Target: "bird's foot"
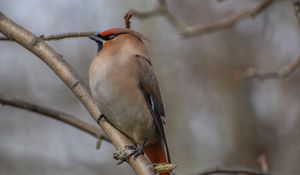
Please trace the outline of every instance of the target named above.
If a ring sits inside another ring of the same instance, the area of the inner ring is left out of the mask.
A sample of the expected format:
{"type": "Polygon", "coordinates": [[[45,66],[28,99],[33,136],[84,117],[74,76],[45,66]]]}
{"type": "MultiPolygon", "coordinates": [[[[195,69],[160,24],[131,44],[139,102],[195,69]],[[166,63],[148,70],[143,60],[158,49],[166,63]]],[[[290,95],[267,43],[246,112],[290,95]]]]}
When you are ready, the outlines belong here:
{"type": "Polygon", "coordinates": [[[101,114],[96,120],[97,123],[100,124],[102,118],[105,118],[104,114],[101,114]]]}
{"type": "Polygon", "coordinates": [[[131,154],[129,155],[128,156],[129,159],[132,155],[134,159],[134,160],[140,155],[144,155],[144,149],[146,142],[146,137],[141,145],[139,144],[136,146],[129,145],[131,146],[125,146],[125,149],[132,150],[133,150],[131,154]]]}
{"type": "Polygon", "coordinates": [[[143,154],[144,154],[142,146],[138,146],[140,145],[136,146],[125,146],[125,148],[121,150],[119,150],[115,153],[113,154],[113,158],[117,160],[120,160],[120,162],[116,163],[119,165],[123,163],[124,162],[128,162],[129,159],[132,155],[134,159],[135,160],[138,155],[143,154]]]}
{"type": "Polygon", "coordinates": [[[142,145],[132,146],[134,145],[126,146],[125,147],[125,148],[121,150],[119,150],[115,153],[114,154],[113,156],[116,160],[120,160],[121,161],[117,164],[119,165],[123,163],[123,162],[127,162],[132,155],[134,160],[140,155],[144,155],[144,147],[146,142],[146,138],[142,145]]]}
{"type": "Polygon", "coordinates": [[[113,154],[113,158],[117,160],[120,160],[120,162],[116,163],[119,165],[123,163],[123,162],[127,162],[128,160],[128,158],[131,154],[132,153],[127,151],[129,150],[125,148],[126,149],[119,150],[113,154]]]}
{"type": "Polygon", "coordinates": [[[132,153],[127,157],[133,156],[134,160],[140,155],[144,155],[144,143],[143,145],[131,146],[125,146],[125,149],[133,150],[132,153]]]}

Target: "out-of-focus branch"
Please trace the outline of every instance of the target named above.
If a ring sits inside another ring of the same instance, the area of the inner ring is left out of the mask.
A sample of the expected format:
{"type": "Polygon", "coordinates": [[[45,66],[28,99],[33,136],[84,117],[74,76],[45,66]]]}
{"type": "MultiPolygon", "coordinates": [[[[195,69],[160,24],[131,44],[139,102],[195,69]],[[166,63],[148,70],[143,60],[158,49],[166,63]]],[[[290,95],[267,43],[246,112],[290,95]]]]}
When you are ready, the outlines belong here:
{"type": "MultiPolygon", "coordinates": [[[[255,78],[264,80],[267,79],[284,79],[292,74],[300,65],[300,54],[296,56],[294,60],[287,65],[280,69],[280,70],[272,72],[268,72],[266,71],[253,68],[249,68],[245,71],[241,71],[236,74],[236,78],[241,79],[255,79],[255,78]]],[[[298,22],[300,26],[300,0],[294,0],[293,2],[295,13],[295,15],[298,21],[298,22]]]]}
{"type": "MultiPolygon", "coordinates": [[[[123,134],[115,128],[103,118],[100,122],[99,119],[102,115],[97,106],[87,87],[79,77],[79,76],[71,66],[63,59],[62,55],[58,54],[55,50],[50,47],[42,40],[8,18],[0,11],[0,32],[7,37],[21,45],[30,51],[47,64],[66,85],[67,85],[83,104],[94,119],[98,122],[100,126],[108,137],[116,147],[118,149],[124,149],[124,147],[129,145],[133,145],[130,139],[123,134]]],[[[132,156],[129,160],[130,165],[137,174],[142,175],[153,175],[152,165],[150,161],[146,156],[140,155],[134,160],[132,156]]]]}
{"type": "Polygon", "coordinates": [[[293,5],[294,7],[295,15],[298,21],[299,26],[300,24],[300,0],[294,0],[293,5]]]}
{"type": "MultiPolygon", "coordinates": [[[[189,37],[203,34],[217,31],[225,29],[233,26],[241,20],[247,17],[252,17],[257,15],[269,6],[274,0],[265,0],[253,6],[246,9],[240,11],[229,16],[207,25],[200,25],[188,26],[174,15],[174,14],[170,12],[164,0],[158,0],[159,3],[151,10],[147,11],[140,11],[132,9],[128,12],[132,14],[130,17],[133,15],[141,19],[144,19],[161,15],[167,18],[167,19],[179,32],[181,34],[186,37],[189,37]]],[[[95,34],[97,32],[68,32],[70,33],[65,33],[53,35],[40,35],[38,39],[47,41],[54,40],[59,40],[69,38],[73,38],[84,37],[95,34]]],[[[0,37],[0,41],[12,41],[12,39],[5,37],[0,37]]],[[[126,28],[130,28],[130,21],[125,19],[125,24],[126,28]]],[[[295,5],[296,12],[297,12],[298,6],[295,5]]]]}
{"type": "Polygon", "coordinates": [[[272,175],[272,173],[266,173],[258,172],[250,170],[237,170],[221,169],[214,169],[216,170],[211,170],[202,172],[197,174],[193,174],[196,175],[216,175],[223,174],[240,175],[272,175]]]}
{"type": "Polygon", "coordinates": [[[79,129],[97,138],[98,139],[105,140],[109,142],[111,141],[105,136],[103,134],[100,130],[100,129],[93,126],[76,118],[69,114],[52,109],[24,101],[16,99],[12,99],[4,97],[0,95],[0,104],[4,105],[8,105],[14,107],[26,110],[40,114],[47,117],[52,118],[67,124],[79,129]]]}
{"type": "Polygon", "coordinates": [[[185,24],[169,11],[165,4],[161,2],[151,10],[142,12],[137,10],[131,10],[135,15],[137,17],[142,19],[156,16],[161,15],[162,15],[167,18],[170,23],[183,35],[187,37],[189,36],[193,36],[202,34],[216,31],[225,29],[226,28],[231,27],[241,20],[247,17],[252,17],[259,14],[260,13],[270,5],[274,0],[263,0],[263,1],[253,6],[233,14],[220,20],[207,25],[200,25],[188,26],[185,24]]]}
{"type": "MultiPolygon", "coordinates": [[[[97,33],[95,32],[67,32],[69,33],[65,33],[53,35],[45,35],[47,36],[43,35],[42,35],[38,37],[42,40],[48,41],[53,40],[59,40],[69,38],[88,37],[86,36],[92,35],[97,33]]],[[[10,39],[5,37],[0,37],[0,41],[14,41],[10,39]]]]}
{"type": "Polygon", "coordinates": [[[296,56],[294,60],[287,65],[280,69],[280,70],[272,72],[268,72],[261,70],[256,69],[254,68],[250,68],[245,71],[240,72],[235,76],[239,79],[254,79],[256,78],[265,80],[263,79],[283,79],[291,75],[300,65],[300,54],[296,56]]]}

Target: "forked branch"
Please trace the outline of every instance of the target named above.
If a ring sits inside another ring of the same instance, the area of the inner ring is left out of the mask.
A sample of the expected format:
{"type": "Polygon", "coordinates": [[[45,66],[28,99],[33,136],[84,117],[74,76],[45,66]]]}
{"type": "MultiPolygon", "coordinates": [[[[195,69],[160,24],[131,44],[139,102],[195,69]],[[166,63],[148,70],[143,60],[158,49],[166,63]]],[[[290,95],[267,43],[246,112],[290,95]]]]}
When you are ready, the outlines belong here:
{"type": "MultiPolygon", "coordinates": [[[[270,72],[253,68],[249,68],[245,71],[240,72],[237,74],[237,78],[242,79],[255,79],[255,78],[263,80],[268,79],[284,79],[291,75],[292,73],[296,71],[296,70],[300,65],[300,54],[299,54],[287,65],[280,69],[281,70],[270,72]]],[[[298,0],[294,0],[294,4],[295,15],[298,21],[299,26],[300,24],[300,1],[298,0]]]]}
{"type": "MultiPolygon", "coordinates": [[[[129,20],[133,15],[141,19],[144,19],[162,15],[184,36],[189,37],[203,34],[217,31],[225,29],[233,26],[243,19],[248,17],[252,17],[258,15],[270,5],[274,0],[265,0],[255,5],[235,13],[229,16],[219,20],[207,25],[201,25],[187,26],[183,21],[179,19],[168,9],[165,0],[158,0],[159,3],[152,9],[148,11],[141,11],[133,9],[129,11],[130,16],[129,20]]],[[[71,32],[69,33],[65,33],[53,35],[40,35],[39,39],[47,41],[54,40],[58,40],[62,39],[71,38],[85,37],[97,33],[95,32],[71,32]]],[[[130,22],[130,21],[125,18],[125,27],[130,29],[130,22]]],[[[12,39],[5,37],[0,37],[0,41],[12,41],[12,39]]]]}
{"type": "MultiPolygon", "coordinates": [[[[128,138],[123,134],[115,128],[104,119],[100,121],[99,120],[101,113],[98,108],[87,87],[79,77],[73,68],[64,60],[62,55],[58,54],[55,50],[50,47],[41,39],[8,18],[0,11],[0,32],[8,38],[13,40],[27,49],[34,54],[40,59],[46,63],[56,74],[72,91],[78,98],[86,108],[92,117],[97,121],[99,121],[100,126],[108,137],[116,147],[118,149],[122,149],[128,145],[133,145],[129,138],[128,138]]],[[[147,157],[143,155],[137,157],[137,159],[130,158],[129,163],[135,172],[140,175],[148,175],[153,174],[152,165],[147,157]]]]}
{"type": "Polygon", "coordinates": [[[155,6],[152,10],[148,11],[144,11],[144,12],[136,10],[131,10],[131,12],[135,14],[136,17],[143,19],[160,15],[163,15],[180,33],[184,36],[188,37],[218,31],[227,28],[231,27],[236,24],[243,19],[247,17],[251,17],[255,16],[259,14],[269,6],[274,0],[263,0],[262,2],[258,3],[255,5],[235,13],[229,16],[212,23],[207,25],[200,25],[188,26],[174,15],[174,14],[170,12],[165,3],[164,3],[160,1],[157,6],[155,6]]]}

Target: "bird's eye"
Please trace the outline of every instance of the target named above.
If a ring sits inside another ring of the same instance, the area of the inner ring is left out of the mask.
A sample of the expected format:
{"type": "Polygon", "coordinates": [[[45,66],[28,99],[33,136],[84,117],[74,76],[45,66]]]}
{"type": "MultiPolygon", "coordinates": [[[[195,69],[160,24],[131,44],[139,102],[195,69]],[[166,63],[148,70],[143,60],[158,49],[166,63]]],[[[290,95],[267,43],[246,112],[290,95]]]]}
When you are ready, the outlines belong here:
{"type": "Polygon", "coordinates": [[[112,34],[108,36],[108,39],[111,40],[115,38],[117,36],[113,34],[112,34]]]}

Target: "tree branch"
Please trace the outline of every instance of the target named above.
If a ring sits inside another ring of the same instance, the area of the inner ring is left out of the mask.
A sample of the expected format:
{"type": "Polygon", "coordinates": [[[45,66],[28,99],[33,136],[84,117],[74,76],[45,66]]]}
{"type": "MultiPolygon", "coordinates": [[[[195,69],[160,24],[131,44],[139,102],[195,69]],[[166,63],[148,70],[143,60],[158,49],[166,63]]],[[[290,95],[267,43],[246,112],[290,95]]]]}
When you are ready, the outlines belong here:
{"type": "MultiPolygon", "coordinates": [[[[290,76],[300,65],[300,54],[296,56],[296,58],[287,65],[280,69],[280,70],[272,72],[268,72],[266,71],[253,68],[249,68],[245,71],[240,71],[235,75],[237,79],[255,79],[255,78],[263,80],[268,79],[284,79],[290,76]]],[[[300,26],[300,0],[294,0],[293,3],[295,14],[299,24],[300,26]]]]}
{"type": "Polygon", "coordinates": [[[238,79],[254,79],[256,78],[264,80],[267,79],[284,79],[290,76],[300,65],[300,54],[298,55],[297,55],[293,61],[292,61],[287,65],[282,68],[278,71],[271,72],[267,72],[262,70],[260,70],[253,68],[248,68],[248,70],[240,72],[237,73],[236,76],[238,79]]]}
{"type": "Polygon", "coordinates": [[[143,12],[135,10],[131,10],[135,15],[137,17],[142,19],[156,16],[161,15],[162,15],[167,18],[167,19],[182,35],[187,37],[191,36],[200,35],[206,33],[214,32],[220,30],[231,27],[237,23],[242,19],[246,18],[247,17],[252,17],[259,14],[260,13],[270,5],[274,0],[263,0],[263,1],[253,6],[246,9],[240,11],[220,20],[207,25],[202,25],[186,26],[186,24],[185,24],[169,11],[165,4],[161,2],[151,10],[143,12]]]}
{"type": "MultiPolygon", "coordinates": [[[[233,26],[243,19],[247,17],[252,17],[259,14],[271,4],[275,0],[264,0],[260,3],[236,13],[217,21],[207,25],[200,25],[188,26],[174,15],[174,14],[169,11],[164,0],[158,0],[159,2],[152,10],[148,11],[140,11],[132,9],[128,12],[141,19],[145,19],[148,18],[162,15],[178,30],[180,34],[186,37],[189,37],[203,34],[217,31],[225,29],[233,26]]],[[[70,33],[65,33],[53,35],[48,35],[44,36],[44,35],[39,36],[39,39],[47,41],[55,40],[59,40],[69,38],[73,38],[84,37],[95,34],[97,32],[68,32],[70,33]]],[[[13,41],[12,39],[5,37],[0,37],[0,41],[13,41]]],[[[130,27],[130,23],[126,23],[125,19],[126,28],[130,27]]]]}
{"type": "MultiPolygon", "coordinates": [[[[77,74],[74,69],[67,64],[63,57],[50,47],[42,40],[31,33],[5,16],[1,11],[0,14],[0,32],[4,34],[8,38],[15,41],[30,51],[47,64],[57,75],[72,91],[83,104],[94,119],[99,122],[100,126],[118,150],[123,149],[128,145],[133,145],[132,141],[123,134],[104,119],[100,121],[99,120],[101,113],[98,108],[86,85],[82,81],[77,74]]],[[[140,155],[134,160],[132,156],[129,160],[130,165],[137,174],[142,175],[153,175],[152,165],[147,157],[143,155],[140,155]]]]}
{"type": "MultiPolygon", "coordinates": [[[[47,36],[43,35],[42,35],[38,37],[42,40],[48,41],[53,40],[59,40],[69,38],[88,37],[87,36],[96,34],[96,32],[67,32],[69,33],[65,33],[53,35],[45,35],[47,36]]],[[[14,41],[10,39],[5,37],[0,37],[0,41],[14,41]]]]}
{"type": "Polygon", "coordinates": [[[64,123],[70,125],[83,131],[97,138],[98,139],[105,140],[109,142],[111,141],[105,136],[103,134],[100,130],[92,125],[91,125],[76,118],[69,114],[52,109],[38,105],[24,101],[16,99],[11,99],[4,97],[0,95],[0,104],[4,105],[8,105],[14,107],[37,113],[47,117],[55,119],[64,123]]]}
{"type": "Polygon", "coordinates": [[[193,174],[196,175],[207,175],[220,174],[220,173],[225,174],[229,174],[233,175],[231,174],[242,175],[240,174],[249,175],[273,175],[270,173],[266,173],[258,172],[247,170],[237,170],[221,169],[215,169],[217,170],[212,170],[201,172],[203,173],[193,174]]]}
{"type": "MultiPolygon", "coordinates": [[[[187,26],[173,14],[169,11],[164,0],[159,0],[159,4],[155,6],[152,10],[148,11],[144,11],[144,12],[136,10],[130,10],[137,18],[143,19],[161,15],[165,16],[174,27],[178,29],[181,34],[187,37],[190,36],[199,35],[216,31],[231,27],[244,18],[254,16],[261,12],[271,4],[275,0],[266,0],[253,6],[243,10],[225,18],[207,25],[202,26],[204,25],[187,26]]],[[[95,32],[68,32],[70,33],[65,33],[53,35],[48,35],[44,36],[44,35],[39,36],[40,39],[46,41],[55,40],[59,40],[68,38],[72,38],[85,37],[97,33],[95,32]]],[[[4,37],[0,37],[0,41],[12,41],[11,39],[4,37]]],[[[125,25],[130,25],[129,23],[125,25]]]]}

